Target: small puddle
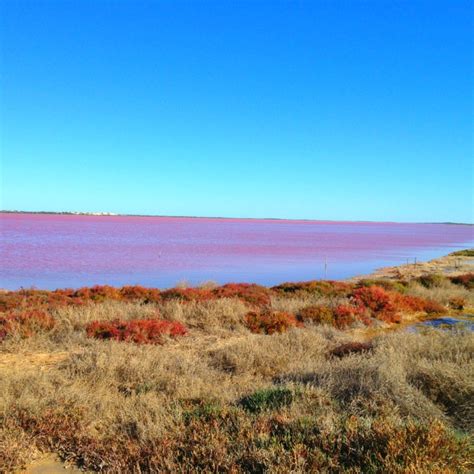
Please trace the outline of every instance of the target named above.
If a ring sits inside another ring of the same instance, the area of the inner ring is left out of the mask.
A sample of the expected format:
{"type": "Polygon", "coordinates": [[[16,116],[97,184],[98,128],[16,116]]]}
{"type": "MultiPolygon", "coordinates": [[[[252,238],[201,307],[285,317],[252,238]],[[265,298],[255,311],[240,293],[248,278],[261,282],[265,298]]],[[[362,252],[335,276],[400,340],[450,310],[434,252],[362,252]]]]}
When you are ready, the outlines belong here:
{"type": "Polygon", "coordinates": [[[474,315],[463,315],[459,317],[446,316],[434,319],[423,321],[407,327],[406,330],[409,332],[418,332],[426,328],[433,328],[441,330],[461,330],[474,331],[474,315]]]}

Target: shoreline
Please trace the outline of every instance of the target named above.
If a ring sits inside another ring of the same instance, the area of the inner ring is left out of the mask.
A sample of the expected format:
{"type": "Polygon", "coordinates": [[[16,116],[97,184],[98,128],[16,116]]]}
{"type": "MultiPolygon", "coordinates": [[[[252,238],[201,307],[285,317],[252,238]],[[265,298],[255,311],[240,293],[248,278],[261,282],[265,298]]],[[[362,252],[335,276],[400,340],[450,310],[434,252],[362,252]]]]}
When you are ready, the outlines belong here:
{"type": "MultiPolygon", "coordinates": [[[[296,280],[291,282],[303,283],[310,281],[338,281],[352,283],[356,283],[365,280],[379,280],[384,281],[405,280],[409,280],[428,275],[440,274],[444,276],[452,277],[468,273],[474,273],[474,253],[474,249],[466,249],[455,252],[423,262],[412,263],[393,266],[381,267],[368,274],[363,274],[337,280],[327,279],[322,278],[315,280],[296,280]],[[463,252],[472,252],[473,255],[456,255],[463,252]]],[[[23,290],[33,289],[42,291],[51,292],[63,289],[67,287],[59,287],[52,289],[37,288],[34,285],[30,287],[22,287],[15,289],[0,288],[0,293],[17,292],[23,290]]],[[[72,289],[88,288],[99,286],[108,286],[116,288],[129,285],[118,285],[97,284],[74,287],[72,289]]],[[[166,287],[144,286],[147,288],[163,291],[177,288],[181,285],[177,285],[166,287]]],[[[210,282],[205,281],[197,284],[185,284],[185,287],[194,288],[199,288],[208,284],[210,282]]],[[[282,281],[272,285],[258,285],[268,288],[289,282],[287,281],[282,281]]],[[[240,284],[255,284],[251,282],[237,282],[240,284]]],[[[228,282],[218,286],[235,282],[228,282]]]]}
{"type": "Polygon", "coordinates": [[[64,216],[110,217],[136,217],[151,218],[174,219],[191,219],[214,220],[247,221],[264,221],[304,223],[349,224],[400,224],[405,225],[409,224],[418,225],[447,225],[474,226],[474,223],[454,222],[429,222],[409,221],[411,222],[399,221],[355,220],[339,219],[341,220],[331,219],[293,218],[267,217],[252,217],[204,216],[172,215],[148,214],[131,214],[123,213],[101,212],[62,211],[31,211],[9,210],[0,210],[0,214],[39,215],[64,216]]]}
{"type": "Polygon", "coordinates": [[[424,262],[411,263],[393,266],[382,267],[367,275],[358,275],[344,280],[350,282],[356,282],[362,280],[372,279],[381,280],[389,280],[412,279],[427,275],[441,274],[445,276],[457,276],[462,274],[474,272],[474,249],[468,249],[456,252],[424,262]],[[468,253],[472,251],[473,255],[460,255],[464,252],[468,253]]]}

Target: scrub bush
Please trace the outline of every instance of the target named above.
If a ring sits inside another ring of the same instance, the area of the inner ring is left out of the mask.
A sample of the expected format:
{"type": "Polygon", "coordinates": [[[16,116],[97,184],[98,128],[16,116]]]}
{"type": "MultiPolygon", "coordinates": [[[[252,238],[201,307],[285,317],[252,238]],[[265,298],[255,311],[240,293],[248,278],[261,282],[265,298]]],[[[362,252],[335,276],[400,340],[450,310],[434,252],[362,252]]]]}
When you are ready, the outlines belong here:
{"type": "Polygon", "coordinates": [[[442,286],[447,280],[447,279],[444,275],[438,274],[425,274],[427,275],[423,275],[418,278],[418,282],[423,286],[427,288],[432,288],[442,286]]]}
{"type": "Polygon", "coordinates": [[[353,287],[353,284],[337,281],[316,281],[300,282],[295,283],[291,282],[286,282],[271,288],[272,291],[280,295],[287,295],[310,294],[314,294],[331,297],[338,296],[347,296],[353,287]]]}
{"type": "Polygon", "coordinates": [[[423,311],[430,315],[433,314],[441,314],[445,312],[446,308],[442,305],[434,301],[428,300],[426,300],[424,304],[423,311]]]}
{"type": "Polygon", "coordinates": [[[364,312],[362,308],[346,304],[338,305],[334,311],[334,324],[337,328],[341,329],[349,327],[360,319],[364,312]]]}
{"type": "Polygon", "coordinates": [[[474,289],[474,273],[466,273],[468,274],[458,275],[460,276],[451,277],[451,282],[457,285],[459,285],[463,286],[468,289],[474,289]]]}
{"type": "Polygon", "coordinates": [[[212,290],[213,295],[217,298],[237,298],[252,306],[259,307],[267,307],[271,305],[270,294],[270,290],[267,288],[256,284],[236,283],[231,283],[218,287],[212,290]]]}
{"type": "Polygon", "coordinates": [[[94,321],[87,325],[86,331],[88,336],[99,339],[112,339],[118,341],[133,342],[139,344],[159,344],[163,343],[163,336],[175,337],[179,336],[183,336],[187,334],[187,330],[185,326],[178,322],[150,319],[139,320],[123,321],[118,320],[112,321],[94,321]]]}
{"type": "Polygon", "coordinates": [[[22,337],[29,337],[38,332],[49,330],[53,328],[55,324],[54,318],[46,312],[41,310],[28,310],[21,312],[13,312],[0,314],[0,341],[4,339],[7,335],[16,334],[22,337]]]}
{"type": "Polygon", "coordinates": [[[77,298],[81,298],[85,300],[89,300],[97,302],[103,301],[107,299],[120,300],[120,294],[118,289],[110,286],[105,285],[101,286],[97,285],[92,287],[84,287],[77,290],[72,296],[77,298]]]}
{"type": "Polygon", "coordinates": [[[281,333],[285,332],[292,327],[303,327],[302,323],[298,321],[294,315],[284,312],[271,311],[267,312],[250,312],[246,315],[245,320],[246,325],[251,332],[259,334],[265,334],[270,335],[276,333],[281,333]]]}
{"type": "Polygon", "coordinates": [[[334,318],[332,309],[326,306],[318,305],[306,307],[300,310],[297,316],[298,320],[304,322],[308,322],[316,324],[327,324],[332,325],[334,322],[334,318]]]}
{"type": "Polygon", "coordinates": [[[199,301],[206,301],[214,299],[213,295],[209,290],[198,288],[174,288],[163,291],[161,294],[161,300],[166,301],[177,300],[182,302],[199,301]]]}
{"type": "Polygon", "coordinates": [[[140,286],[137,285],[133,286],[125,286],[120,288],[119,292],[120,296],[123,300],[130,301],[143,300],[145,303],[152,302],[158,303],[161,299],[160,292],[157,288],[147,288],[140,286]]]}
{"type": "Polygon", "coordinates": [[[467,303],[466,299],[462,297],[453,297],[451,298],[450,298],[448,303],[451,308],[457,310],[463,310],[467,303]]]}
{"type": "Polygon", "coordinates": [[[379,315],[383,314],[387,315],[391,315],[395,312],[395,308],[391,300],[389,292],[380,287],[374,286],[362,287],[355,290],[352,295],[354,303],[362,308],[370,311],[372,315],[379,315]]]}

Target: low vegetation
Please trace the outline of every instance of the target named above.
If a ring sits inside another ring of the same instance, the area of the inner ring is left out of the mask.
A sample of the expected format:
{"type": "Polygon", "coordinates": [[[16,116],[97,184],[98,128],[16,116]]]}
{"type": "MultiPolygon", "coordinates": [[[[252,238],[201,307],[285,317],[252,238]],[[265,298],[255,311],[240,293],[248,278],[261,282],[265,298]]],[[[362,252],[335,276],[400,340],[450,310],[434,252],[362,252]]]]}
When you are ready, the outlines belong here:
{"type": "Polygon", "coordinates": [[[89,337],[93,337],[97,339],[112,339],[118,341],[132,342],[138,344],[160,344],[164,342],[164,336],[172,337],[183,336],[187,334],[187,330],[184,325],[178,322],[165,321],[150,319],[142,320],[122,321],[118,320],[114,321],[94,321],[86,326],[86,332],[89,337]]]}
{"type": "Polygon", "coordinates": [[[102,286],[72,290],[43,291],[32,289],[0,293],[0,472],[11,472],[22,467],[40,452],[53,452],[83,468],[99,472],[395,472],[469,472],[473,470],[474,392],[473,336],[468,332],[427,330],[419,333],[381,330],[439,314],[470,312],[474,306],[473,274],[450,277],[440,275],[410,280],[362,280],[354,283],[321,281],[282,284],[271,288],[248,284],[208,285],[197,288],[176,288],[163,291],[135,286],[117,288],[102,286]]]}
{"type": "Polygon", "coordinates": [[[450,255],[455,256],[474,257],[474,249],[465,249],[463,250],[457,251],[450,254],[450,255]]]}

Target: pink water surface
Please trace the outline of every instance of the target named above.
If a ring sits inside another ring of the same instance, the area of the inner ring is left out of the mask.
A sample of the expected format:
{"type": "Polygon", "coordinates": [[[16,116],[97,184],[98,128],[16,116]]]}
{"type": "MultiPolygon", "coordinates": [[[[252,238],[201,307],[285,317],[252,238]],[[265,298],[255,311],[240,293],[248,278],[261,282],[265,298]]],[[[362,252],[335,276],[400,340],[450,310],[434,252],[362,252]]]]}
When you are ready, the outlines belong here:
{"type": "Polygon", "coordinates": [[[1,252],[0,257],[0,287],[12,289],[33,286],[41,288],[74,287],[97,284],[138,284],[161,287],[172,286],[184,279],[192,283],[199,283],[210,279],[218,282],[243,281],[271,284],[283,281],[322,278],[338,279],[368,272],[381,266],[405,263],[407,258],[420,260],[442,255],[456,249],[472,246],[474,242],[474,227],[461,225],[377,223],[232,219],[113,216],[86,216],[0,213],[1,252]]]}

